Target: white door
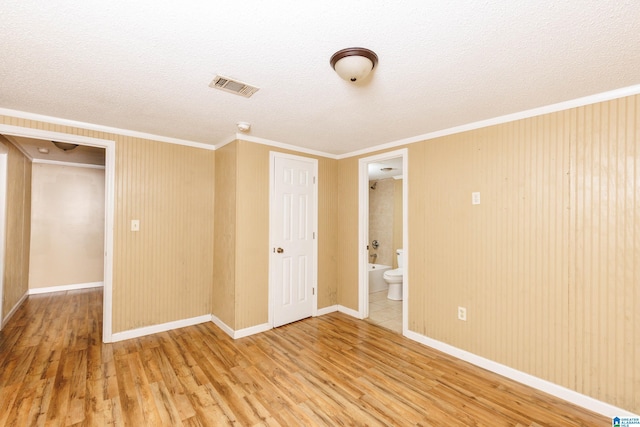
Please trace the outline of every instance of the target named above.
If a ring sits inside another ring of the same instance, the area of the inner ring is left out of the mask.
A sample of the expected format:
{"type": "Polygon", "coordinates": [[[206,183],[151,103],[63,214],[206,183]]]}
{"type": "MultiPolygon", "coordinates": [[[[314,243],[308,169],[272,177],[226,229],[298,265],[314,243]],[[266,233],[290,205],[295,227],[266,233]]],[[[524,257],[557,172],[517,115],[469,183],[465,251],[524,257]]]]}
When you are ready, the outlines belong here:
{"type": "Polygon", "coordinates": [[[315,237],[316,226],[317,186],[316,182],[317,160],[277,153],[272,153],[272,192],[270,212],[271,260],[271,303],[274,327],[279,326],[312,316],[316,305],[315,286],[317,274],[317,247],[315,237]]]}

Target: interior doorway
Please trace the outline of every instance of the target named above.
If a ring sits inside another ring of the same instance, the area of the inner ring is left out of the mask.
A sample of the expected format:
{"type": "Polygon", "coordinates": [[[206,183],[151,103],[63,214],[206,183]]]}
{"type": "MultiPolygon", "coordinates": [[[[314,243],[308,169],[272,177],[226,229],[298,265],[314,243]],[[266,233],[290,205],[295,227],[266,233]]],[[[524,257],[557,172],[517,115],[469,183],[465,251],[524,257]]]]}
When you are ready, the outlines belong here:
{"type": "Polygon", "coordinates": [[[50,131],[0,124],[0,134],[12,136],[52,141],[103,148],[105,152],[105,218],[104,249],[103,314],[103,342],[112,342],[112,293],[113,261],[114,210],[115,172],[115,141],[50,131]]]}
{"type": "Polygon", "coordinates": [[[407,209],[408,187],[407,183],[408,163],[408,149],[402,149],[360,159],[359,165],[359,315],[364,319],[370,318],[380,325],[404,334],[407,330],[408,284],[407,264],[408,244],[408,214],[407,209]],[[376,210],[390,210],[385,205],[395,202],[391,200],[380,202],[371,198],[378,197],[378,190],[384,199],[395,191],[399,192],[401,212],[397,219],[400,228],[399,237],[393,238],[393,220],[386,217],[380,221],[389,223],[379,227],[371,228],[372,222],[379,222],[371,211],[372,204],[383,204],[376,206],[376,210]],[[399,248],[404,262],[400,295],[388,294],[387,287],[382,291],[378,288],[381,280],[383,286],[388,286],[384,281],[380,269],[391,271],[397,268],[396,259],[399,248]],[[385,310],[389,319],[383,319],[371,310],[385,310]],[[392,318],[401,314],[401,325],[397,325],[397,319],[392,318]],[[380,175],[380,169],[385,169],[384,173],[380,175]]]}

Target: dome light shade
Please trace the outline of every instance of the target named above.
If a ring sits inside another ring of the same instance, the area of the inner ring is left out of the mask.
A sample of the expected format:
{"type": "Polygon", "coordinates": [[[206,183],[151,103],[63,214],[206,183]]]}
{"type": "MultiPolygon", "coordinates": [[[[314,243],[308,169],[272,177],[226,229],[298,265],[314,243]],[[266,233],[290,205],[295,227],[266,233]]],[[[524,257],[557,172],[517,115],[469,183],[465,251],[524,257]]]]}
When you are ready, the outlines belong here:
{"type": "Polygon", "coordinates": [[[52,141],[53,144],[60,149],[66,152],[74,149],[78,147],[78,144],[64,142],[52,141]]]}
{"type": "Polygon", "coordinates": [[[343,49],[335,53],[330,60],[331,65],[339,76],[346,81],[355,82],[362,80],[374,69],[378,61],[377,55],[372,51],[368,49],[355,47],[343,49]]]}

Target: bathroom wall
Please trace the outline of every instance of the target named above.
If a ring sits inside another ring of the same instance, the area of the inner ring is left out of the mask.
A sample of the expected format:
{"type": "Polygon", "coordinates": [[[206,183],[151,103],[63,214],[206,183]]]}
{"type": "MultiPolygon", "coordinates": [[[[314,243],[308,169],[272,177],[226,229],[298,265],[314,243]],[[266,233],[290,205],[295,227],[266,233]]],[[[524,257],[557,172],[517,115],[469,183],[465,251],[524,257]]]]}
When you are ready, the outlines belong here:
{"type": "MultiPolygon", "coordinates": [[[[397,269],[396,249],[403,247],[403,205],[402,200],[403,194],[402,189],[403,179],[388,178],[380,180],[373,180],[369,182],[369,242],[377,239],[380,245],[377,250],[370,247],[369,254],[377,254],[375,263],[390,265],[397,269]],[[377,182],[375,190],[370,187],[377,182]]],[[[369,258],[371,263],[374,258],[369,258]]]]}
{"type": "Polygon", "coordinates": [[[65,285],[103,282],[104,250],[105,178],[105,169],[53,164],[35,163],[32,168],[32,196],[29,289],[65,285]]]}
{"type": "Polygon", "coordinates": [[[12,144],[0,135],[0,144],[4,145],[8,151],[7,166],[7,191],[4,278],[2,301],[3,307],[2,314],[5,318],[28,291],[29,253],[31,198],[31,171],[32,163],[12,144]]]}
{"type": "Polygon", "coordinates": [[[370,256],[369,261],[390,266],[394,264],[395,252],[393,236],[394,236],[395,200],[395,183],[393,178],[386,178],[388,179],[373,180],[369,182],[369,242],[370,246],[369,251],[370,256]],[[380,246],[375,250],[371,245],[372,240],[377,240],[380,246]],[[375,261],[370,255],[377,254],[375,261]],[[375,189],[370,188],[375,184],[375,189]]]}
{"type": "MultiPolygon", "coordinates": [[[[403,179],[394,179],[394,194],[393,237],[393,249],[403,248],[403,179]]],[[[393,259],[393,268],[397,268],[397,258],[394,254],[393,259]]]]}

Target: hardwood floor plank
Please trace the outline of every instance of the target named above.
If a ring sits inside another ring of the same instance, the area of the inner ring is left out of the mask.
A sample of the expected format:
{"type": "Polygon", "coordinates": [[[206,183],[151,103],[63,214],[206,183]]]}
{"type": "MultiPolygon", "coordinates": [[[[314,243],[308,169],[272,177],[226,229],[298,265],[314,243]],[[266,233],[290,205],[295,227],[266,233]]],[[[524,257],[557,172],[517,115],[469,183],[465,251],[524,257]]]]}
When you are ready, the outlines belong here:
{"type": "Polygon", "coordinates": [[[116,370],[119,388],[119,400],[122,410],[122,414],[127,425],[138,426],[145,425],[143,413],[143,407],[138,399],[138,395],[128,359],[128,354],[115,358],[116,370]]]}
{"type": "Polygon", "coordinates": [[[158,415],[161,423],[160,425],[173,426],[183,426],[182,421],[179,413],[174,403],[170,393],[162,382],[155,382],[150,384],[151,393],[155,401],[155,405],[158,411],[158,415]]]}
{"type": "Polygon", "coordinates": [[[424,346],[378,326],[335,313],[294,323],[256,335],[233,340],[211,322],[112,344],[101,344],[102,294],[100,288],[62,293],[30,296],[0,333],[0,425],[121,426],[290,426],[294,425],[317,426],[352,425],[387,426],[517,426],[526,427],[559,426],[567,427],[609,425],[610,420],[424,346]]]}

